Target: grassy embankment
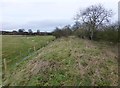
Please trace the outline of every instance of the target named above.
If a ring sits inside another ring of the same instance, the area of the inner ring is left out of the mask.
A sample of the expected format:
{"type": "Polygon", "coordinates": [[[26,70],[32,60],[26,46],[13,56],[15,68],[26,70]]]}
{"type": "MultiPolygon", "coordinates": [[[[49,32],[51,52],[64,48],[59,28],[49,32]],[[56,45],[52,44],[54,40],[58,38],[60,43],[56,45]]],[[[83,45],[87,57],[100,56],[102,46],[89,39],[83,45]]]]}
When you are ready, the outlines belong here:
{"type": "Polygon", "coordinates": [[[33,59],[27,60],[26,60],[19,65],[18,65],[16,69],[4,82],[5,85],[26,85],[43,86],[50,85],[48,86],[55,85],[64,85],[68,86],[72,85],[77,86],[75,85],[86,86],[90,86],[99,85],[103,86],[107,85],[107,86],[111,85],[113,86],[118,84],[118,73],[117,52],[117,48],[116,46],[112,46],[105,43],[96,42],[87,40],[83,40],[78,38],[72,37],[68,37],[70,38],[61,38],[56,40],[49,44],[38,52],[38,55],[37,55],[31,58],[33,59]]]}
{"type": "Polygon", "coordinates": [[[45,47],[50,42],[55,39],[53,36],[27,36],[11,35],[6,35],[2,36],[2,57],[3,67],[4,65],[3,69],[3,73],[6,73],[11,74],[12,70],[19,64],[23,61],[25,60],[23,59],[27,59],[30,57],[27,57],[31,55],[35,52],[43,47],[45,47]],[[6,69],[4,69],[5,65],[6,63],[6,69]]]}

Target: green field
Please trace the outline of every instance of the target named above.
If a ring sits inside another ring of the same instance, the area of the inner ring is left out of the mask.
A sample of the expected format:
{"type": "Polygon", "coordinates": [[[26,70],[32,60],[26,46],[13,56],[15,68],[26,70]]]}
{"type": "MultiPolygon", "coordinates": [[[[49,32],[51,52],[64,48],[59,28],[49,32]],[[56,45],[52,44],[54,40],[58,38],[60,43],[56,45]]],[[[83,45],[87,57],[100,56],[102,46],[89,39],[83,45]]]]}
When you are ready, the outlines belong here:
{"type": "Polygon", "coordinates": [[[14,68],[10,74],[4,79],[3,80],[3,85],[17,86],[21,85],[24,86],[48,86],[46,85],[53,86],[57,86],[55,85],[64,86],[117,86],[118,84],[118,75],[117,50],[117,46],[109,45],[107,43],[103,43],[92,41],[80,39],[73,36],[67,38],[63,38],[57,39],[56,40],[49,43],[48,41],[50,41],[54,39],[54,37],[50,36],[39,36],[33,37],[13,36],[3,36],[3,59],[6,58],[8,65],[14,68]],[[34,53],[33,45],[34,46],[36,46],[37,54],[33,55],[32,55],[27,59],[21,62],[18,66],[14,67],[17,62],[28,55],[34,53]],[[29,51],[30,47],[33,50],[29,51]],[[21,51],[23,55],[20,54],[21,51]]]}
{"type": "Polygon", "coordinates": [[[16,36],[12,35],[6,35],[2,36],[2,57],[3,61],[6,60],[7,68],[7,70],[11,70],[12,69],[24,59],[24,58],[27,59],[26,57],[30,55],[34,52],[35,52],[45,46],[50,42],[55,39],[53,36],[20,36],[14,35],[16,36]]]}

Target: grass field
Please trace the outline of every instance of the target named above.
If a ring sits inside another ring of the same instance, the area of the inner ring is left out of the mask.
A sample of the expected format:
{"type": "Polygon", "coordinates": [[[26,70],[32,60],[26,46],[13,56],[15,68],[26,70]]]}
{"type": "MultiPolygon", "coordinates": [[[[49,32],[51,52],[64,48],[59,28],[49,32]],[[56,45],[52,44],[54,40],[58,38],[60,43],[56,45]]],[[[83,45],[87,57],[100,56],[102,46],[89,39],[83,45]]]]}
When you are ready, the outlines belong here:
{"type": "MultiPolygon", "coordinates": [[[[104,43],[102,43],[86,40],[81,39],[74,37],[70,37],[66,38],[61,38],[54,41],[50,43],[43,48],[38,51],[36,55],[30,57],[30,59],[25,60],[15,68],[13,72],[4,80],[3,79],[3,84],[6,85],[19,86],[17,85],[28,86],[47,86],[45,85],[54,86],[58,85],[61,86],[117,86],[118,84],[118,74],[117,51],[117,47],[115,46],[111,46],[104,43]]],[[[15,38],[12,36],[8,44],[4,43],[5,42],[7,41],[3,40],[3,51],[4,50],[3,54],[5,54],[6,49],[10,50],[9,52],[13,50],[20,50],[25,53],[22,47],[24,46],[24,49],[27,51],[27,50],[30,46],[34,45],[35,43],[31,45],[32,40],[35,40],[39,46],[40,47],[44,38],[45,37],[31,37],[28,39],[25,37],[15,37],[15,38]],[[18,45],[17,47],[10,48],[12,42],[13,45],[13,40],[11,39],[14,39],[14,43],[17,43],[18,45]],[[28,42],[19,46],[20,41],[28,42]],[[5,46],[5,45],[9,47],[7,49],[5,46]],[[29,47],[26,49],[25,47],[26,47],[29,47]]],[[[15,57],[17,53],[12,56],[10,55],[12,54],[7,54],[3,57],[11,57],[11,59],[9,58],[6,60],[10,61],[14,55],[14,57],[15,57]]],[[[53,37],[45,38],[47,41],[53,39],[53,37]]],[[[4,37],[2,38],[7,39],[5,35],[4,37]]]]}
{"type": "Polygon", "coordinates": [[[24,58],[30,55],[34,52],[35,52],[41,48],[45,46],[50,42],[55,39],[53,36],[26,36],[10,35],[6,35],[2,36],[2,55],[3,61],[6,60],[7,67],[7,71],[8,69],[9,71],[15,67],[15,65],[16,65],[21,62],[24,58]]]}

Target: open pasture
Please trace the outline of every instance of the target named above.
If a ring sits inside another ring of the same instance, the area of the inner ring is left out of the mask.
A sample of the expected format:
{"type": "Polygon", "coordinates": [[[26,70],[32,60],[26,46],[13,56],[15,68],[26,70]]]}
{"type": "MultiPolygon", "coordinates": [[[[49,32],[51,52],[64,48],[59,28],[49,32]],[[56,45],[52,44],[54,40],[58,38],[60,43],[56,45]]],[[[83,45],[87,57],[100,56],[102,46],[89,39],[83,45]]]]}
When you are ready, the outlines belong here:
{"type": "Polygon", "coordinates": [[[24,58],[31,54],[31,53],[35,52],[41,48],[47,45],[50,41],[54,40],[54,37],[52,36],[29,36],[13,35],[6,35],[2,36],[2,56],[3,62],[5,59],[7,66],[8,69],[12,67],[18,63],[24,58]]]}

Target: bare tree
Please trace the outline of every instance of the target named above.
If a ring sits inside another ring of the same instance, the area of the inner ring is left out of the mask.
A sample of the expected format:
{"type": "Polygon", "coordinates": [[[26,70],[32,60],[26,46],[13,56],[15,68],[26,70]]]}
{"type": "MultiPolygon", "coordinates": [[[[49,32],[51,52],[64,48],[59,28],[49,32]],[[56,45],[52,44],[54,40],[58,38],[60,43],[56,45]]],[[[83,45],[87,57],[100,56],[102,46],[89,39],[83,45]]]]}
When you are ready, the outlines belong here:
{"type": "Polygon", "coordinates": [[[69,25],[67,25],[62,28],[62,32],[63,36],[67,37],[71,35],[72,34],[72,30],[69,28],[72,26],[69,25]]]}
{"type": "Polygon", "coordinates": [[[75,20],[80,22],[81,21],[87,25],[89,29],[90,35],[90,39],[92,40],[93,39],[94,31],[101,25],[108,23],[110,21],[110,17],[111,19],[113,12],[112,14],[112,10],[107,10],[101,5],[95,5],[93,6],[93,5],[87,8],[82,11],[81,11],[76,15],[75,20]]]}

